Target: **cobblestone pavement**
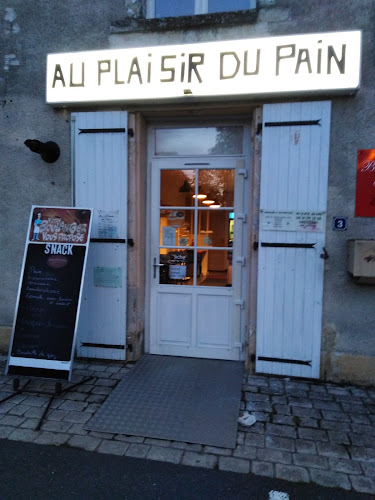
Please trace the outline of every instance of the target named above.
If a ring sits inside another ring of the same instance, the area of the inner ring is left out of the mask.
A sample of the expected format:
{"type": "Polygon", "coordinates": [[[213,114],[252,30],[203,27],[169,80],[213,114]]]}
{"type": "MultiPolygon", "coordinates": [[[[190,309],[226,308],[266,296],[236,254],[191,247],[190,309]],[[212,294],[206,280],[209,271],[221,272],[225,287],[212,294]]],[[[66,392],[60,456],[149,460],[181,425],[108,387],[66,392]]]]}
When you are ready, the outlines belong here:
{"type": "MultiPolygon", "coordinates": [[[[51,445],[76,447],[95,452],[142,458],[207,468],[214,468],[246,474],[250,473],[298,482],[312,482],[329,487],[340,487],[346,490],[375,494],[375,389],[274,377],[247,375],[244,380],[241,410],[249,410],[257,419],[255,424],[247,428],[238,426],[237,447],[233,450],[180,442],[85,431],[85,424],[115,387],[126,371],[132,368],[132,364],[75,361],[72,383],[63,382],[63,388],[91,375],[90,380],[59,396],[55,396],[39,429],[40,420],[55,389],[55,381],[32,378],[25,391],[0,404],[0,438],[51,445]]],[[[13,376],[0,375],[0,400],[13,393],[13,376]]],[[[0,355],[0,368],[4,374],[6,357],[0,355]]],[[[29,378],[20,377],[21,387],[29,378]]]]}

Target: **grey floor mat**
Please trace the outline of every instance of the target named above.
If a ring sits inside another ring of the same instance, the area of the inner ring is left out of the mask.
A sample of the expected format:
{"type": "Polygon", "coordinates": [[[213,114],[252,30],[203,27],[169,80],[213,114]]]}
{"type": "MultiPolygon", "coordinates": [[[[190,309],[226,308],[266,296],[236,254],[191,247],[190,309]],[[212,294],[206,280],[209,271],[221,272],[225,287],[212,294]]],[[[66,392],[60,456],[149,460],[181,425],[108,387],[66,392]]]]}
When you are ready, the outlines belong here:
{"type": "Polygon", "coordinates": [[[144,355],[127,374],[86,425],[87,430],[148,437],[231,448],[235,448],[241,393],[241,387],[244,370],[243,364],[238,362],[150,355],[144,355]]]}

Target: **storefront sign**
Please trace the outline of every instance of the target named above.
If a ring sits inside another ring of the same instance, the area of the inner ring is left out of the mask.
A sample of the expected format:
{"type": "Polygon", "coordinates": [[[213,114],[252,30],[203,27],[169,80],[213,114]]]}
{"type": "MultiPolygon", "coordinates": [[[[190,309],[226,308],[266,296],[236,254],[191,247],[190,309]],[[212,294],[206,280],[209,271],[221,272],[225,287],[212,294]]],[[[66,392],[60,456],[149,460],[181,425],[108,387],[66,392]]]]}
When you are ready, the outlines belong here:
{"type": "Polygon", "coordinates": [[[290,231],[294,232],[298,231],[305,232],[325,232],[325,212],[319,211],[282,211],[276,210],[272,211],[260,210],[260,230],[281,231],[290,231]]]}
{"type": "Polygon", "coordinates": [[[346,32],[326,33],[190,44],[54,54],[48,55],[47,64],[47,102],[54,105],[107,102],[129,102],[160,99],[165,100],[204,98],[224,96],[246,96],[280,94],[291,95],[298,93],[325,93],[330,92],[351,93],[360,87],[361,31],[346,32]]]}
{"type": "Polygon", "coordinates": [[[365,150],[358,150],[357,159],[357,180],[356,193],[355,216],[362,217],[375,217],[375,149],[367,149],[365,150]]]}
{"type": "Polygon", "coordinates": [[[47,374],[56,378],[70,378],[83,276],[85,269],[91,222],[91,210],[85,209],[53,207],[32,207],[24,258],[23,272],[21,278],[7,367],[7,372],[14,374],[37,375],[47,374]]]}

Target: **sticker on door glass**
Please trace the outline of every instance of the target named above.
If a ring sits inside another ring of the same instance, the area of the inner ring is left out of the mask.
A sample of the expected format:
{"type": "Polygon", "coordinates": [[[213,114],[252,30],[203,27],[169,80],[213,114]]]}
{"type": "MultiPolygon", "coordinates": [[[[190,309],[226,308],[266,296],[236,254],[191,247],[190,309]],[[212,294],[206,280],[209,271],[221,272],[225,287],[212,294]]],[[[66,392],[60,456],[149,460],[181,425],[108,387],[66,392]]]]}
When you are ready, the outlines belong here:
{"type": "Polygon", "coordinates": [[[119,210],[98,210],[98,237],[101,239],[114,239],[118,238],[119,216],[119,210]]]}
{"type": "Polygon", "coordinates": [[[173,227],[168,226],[164,226],[162,229],[162,245],[165,246],[175,246],[176,236],[176,229],[173,227]]]}

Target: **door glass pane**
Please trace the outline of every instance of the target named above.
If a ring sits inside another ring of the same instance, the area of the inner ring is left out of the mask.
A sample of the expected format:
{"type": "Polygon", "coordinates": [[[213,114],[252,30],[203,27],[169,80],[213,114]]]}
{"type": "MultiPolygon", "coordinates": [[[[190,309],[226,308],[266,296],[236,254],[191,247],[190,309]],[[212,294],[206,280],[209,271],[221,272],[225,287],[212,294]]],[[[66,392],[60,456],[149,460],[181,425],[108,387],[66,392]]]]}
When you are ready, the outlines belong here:
{"type": "Polygon", "coordinates": [[[175,249],[171,250],[167,249],[160,249],[160,263],[159,282],[161,284],[188,285],[193,285],[194,261],[194,250],[187,250],[175,249]]]}
{"type": "Polygon", "coordinates": [[[194,0],[155,0],[155,17],[159,18],[162,17],[170,17],[188,15],[194,15],[194,0]]]}
{"type": "Polygon", "coordinates": [[[233,207],[234,203],[234,170],[232,169],[219,170],[209,169],[204,169],[199,171],[198,178],[199,192],[207,196],[200,201],[199,205],[203,207],[208,207],[213,210],[223,207],[233,207]]]}
{"type": "Polygon", "coordinates": [[[163,128],[155,130],[155,152],[156,156],[180,156],[189,155],[193,156],[214,155],[234,155],[243,153],[243,127],[239,126],[224,126],[220,127],[175,128],[163,128]]]}
{"type": "Polygon", "coordinates": [[[160,245],[173,247],[178,246],[184,247],[194,245],[194,210],[170,210],[162,209],[160,212],[160,245]]]}
{"type": "Polygon", "coordinates": [[[202,286],[207,286],[232,287],[232,251],[224,250],[203,250],[197,252],[197,285],[202,286]]]}
{"type": "Polygon", "coordinates": [[[160,205],[165,207],[168,206],[183,207],[194,206],[194,200],[193,196],[195,192],[195,170],[161,170],[160,205]]]}
{"type": "Polygon", "coordinates": [[[197,247],[204,247],[210,246],[214,247],[233,247],[233,220],[234,212],[226,210],[199,210],[198,215],[198,228],[197,247]]]}
{"type": "Polygon", "coordinates": [[[233,11],[249,9],[249,0],[208,0],[208,12],[211,13],[218,12],[233,11]]]}

